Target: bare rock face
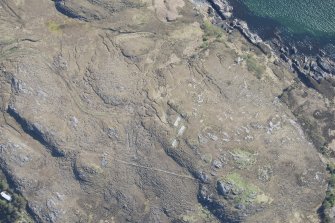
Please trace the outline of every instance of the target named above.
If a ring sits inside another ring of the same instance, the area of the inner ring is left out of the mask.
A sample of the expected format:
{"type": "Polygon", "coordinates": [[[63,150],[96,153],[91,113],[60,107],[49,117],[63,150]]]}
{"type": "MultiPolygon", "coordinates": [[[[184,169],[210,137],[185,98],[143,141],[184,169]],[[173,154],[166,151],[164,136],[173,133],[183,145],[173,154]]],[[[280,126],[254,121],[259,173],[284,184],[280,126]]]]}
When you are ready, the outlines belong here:
{"type": "Polygon", "coordinates": [[[308,140],[291,110],[278,97],[287,87],[296,81],[290,75],[279,77],[266,65],[271,62],[265,55],[256,55],[247,41],[240,34],[233,39],[203,21],[202,8],[197,8],[186,0],[152,1],[135,1],[131,0],[30,1],[4,0],[0,5],[0,30],[7,35],[0,37],[0,101],[2,114],[0,125],[0,166],[16,190],[23,194],[28,201],[28,211],[35,222],[318,222],[317,210],[324,198],[327,176],[318,152],[308,140]],[[238,64],[234,63],[237,57],[246,58],[238,64]]]}

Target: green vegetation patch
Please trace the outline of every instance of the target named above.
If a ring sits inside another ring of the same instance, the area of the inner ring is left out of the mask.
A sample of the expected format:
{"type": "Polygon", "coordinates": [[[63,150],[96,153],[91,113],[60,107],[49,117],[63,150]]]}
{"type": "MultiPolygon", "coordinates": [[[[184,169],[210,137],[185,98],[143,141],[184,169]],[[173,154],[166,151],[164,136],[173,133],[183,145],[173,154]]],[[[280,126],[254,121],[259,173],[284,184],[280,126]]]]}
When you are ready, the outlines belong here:
{"type": "Polygon", "coordinates": [[[48,21],[47,24],[46,24],[49,30],[49,31],[57,33],[61,32],[61,31],[63,27],[64,26],[54,21],[48,21]]]}
{"type": "Polygon", "coordinates": [[[318,148],[321,153],[326,156],[329,156],[331,151],[328,150],[325,146],[325,145],[327,141],[323,135],[319,127],[318,126],[317,121],[314,120],[308,117],[301,115],[299,115],[303,112],[298,111],[294,113],[298,116],[298,119],[302,127],[312,141],[314,145],[318,148]]]}
{"type": "Polygon", "coordinates": [[[246,204],[246,203],[250,203],[254,200],[256,199],[257,195],[260,191],[256,186],[245,181],[240,175],[236,173],[234,173],[227,175],[224,181],[225,181],[233,186],[232,190],[235,195],[234,201],[237,203],[246,204]]]}
{"type": "Polygon", "coordinates": [[[204,23],[202,25],[202,30],[203,28],[205,35],[204,33],[204,38],[207,37],[221,37],[222,35],[222,29],[219,27],[214,25],[210,22],[208,21],[204,21],[204,23]]]}
{"type": "Polygon", "coordinates": [[[12,197],[12,201],[9,202],[2,198],[0,198],[0,222],[3,223],[26,222],[32,222],[27,215],[25,211],[27,201],[20,195],[13,192],[8,186],[3,176],[1,176],[0,179],[0,191],[7,191],[12,197]]]}
{"type": "Polygon", "coordinates": [[[104,172],[102,168],[98,165],[94,163],[90,163],[86,164],[81,167],[83,171],[87,172],[89,174],[94,174],[92,175],[98,174],[102,174],[104,172]]]}
{"type": "Polygon", "coordinates": [[[17,39],[0,39],[0,60],[12,59],[24,55],[33,53],[32,50],[26,49],[25,50],[21,49],[19,44],[21,40],[17,39]]]}
{"type": "Polygon", "coordinates": [[[252,165],[256,162],[256,154],[253,153],[249,151],[241,149],[235,149],[234,151],[230,153],[233,157],[234,160],[240,169],[242,169],[252,165]]]}
{"type": "Polygon", "coordinates": [[[335,203],[335,175],[333,174],[332,173],[329,182],[328,189],[326,193],[326,197],[323,203],[323,205],[325,208],[329,208],[334,207],[335,203]]]}
{"type": "Polygon", "coordinates": [[[183,222],[191,223],[206,222],[217,222],[216,218],[211,214],[209,210],[205,209],[201,206],[199,205],[195,210],[186,214],[182,215],[181,219],[182,219],[183,222]]]}
{"type": "Polygon", "coordinates": [[[0,40],[0,59],[7,59],[11,57],[18,52],[18,47],[14,44],[17,43],[17,40],[13,39],[8,39],[6,40],[0,40]]]}
{"type": "Polygon", "coordinates": [[[209,21],[205,20],[201,27],[202,28],[204,32],[203,39],[203,43],[201,46],[201,48],[207,48],[209,47],[209,43],[213,41],[224,42],[222,38],[223,34],[223,32],[221,28],[213,24],[209,21]]]}
{"type": "Polygon", "coordinates": [[[236,205],[240,204],[244,205],[253,204],[267,204],[271,203],[273,199],[265,194],[265,193],[255,185],[247,181],[237,173],[236,172],[228,175],[224,178],[220,180],[219,181],[223,182],[225,189],[230,191],[226,191],[226,198],[229,199],[233,199],[233,201],[236,205]]]}
{"type": "Polygon", "coordinates": [[[335,205],[335,163],[329,163],[327,166],[327,170],[329,171],[330,175],[329,183],[328,184],[328,188],[326,192],[326,196],[320,208],[322,220],[322,222],[327,223],[333,222],[332,221],[331,217],[330,219],[331,210],[335,205]]]}
{"type": "Polygon", "coordinates": [[[256,58],[250,55],[246,55],[248,56],[243,56],[243,59],[245,59],[247,67],[247,69],[255,74],[258,79],[262,79],[261,78],[264,73],[266,69],[266,67],[259,62],[256,58]]]}
{"type": "Polygon", "coordinates": [[[6,46],[17,43],[18,42],[17,39],[4,39],[0,40],[0,47],[1,49],[6,46]]]}

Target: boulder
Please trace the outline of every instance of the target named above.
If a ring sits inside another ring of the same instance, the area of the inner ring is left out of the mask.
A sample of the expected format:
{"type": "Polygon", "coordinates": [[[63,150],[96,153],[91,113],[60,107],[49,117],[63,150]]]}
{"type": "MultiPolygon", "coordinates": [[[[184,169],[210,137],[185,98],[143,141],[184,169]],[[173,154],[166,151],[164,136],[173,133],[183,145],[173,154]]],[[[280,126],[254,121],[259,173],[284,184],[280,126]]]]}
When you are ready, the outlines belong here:
{"type": "Polygon", "coordinates": [[[217,180],[217,189],[219,194],[224,196],[228,196],[226,195],[230,194],[232,187],[232,186],[228,184],[223,181],[219,180],[218,182],[217,180]]]}

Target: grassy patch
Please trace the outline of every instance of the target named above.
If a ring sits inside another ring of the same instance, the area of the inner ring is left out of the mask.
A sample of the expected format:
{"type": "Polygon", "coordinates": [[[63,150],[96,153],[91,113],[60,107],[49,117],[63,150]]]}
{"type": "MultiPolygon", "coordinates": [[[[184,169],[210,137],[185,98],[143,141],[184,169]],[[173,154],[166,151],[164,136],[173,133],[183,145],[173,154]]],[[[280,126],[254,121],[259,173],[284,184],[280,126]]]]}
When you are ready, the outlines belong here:
{"type": "Polygon", "coordinates": [[[234,199],[235,202],[243,204],[250,203],[257,197],[257,195],[260,191],[256,186],[245,181],[240,175],[236,173],[233,173],[228,175],[225,179],[226,182],[231,184],[232,186],[233,184],[233,189],[236,196],[234,199]]]}
{"type": "Polygon", "coordinates": [[[258,79],[262,79],[261,78],[265,71],[266,67],[259,62],[256,58],[250,55],[246,55],[248,56],[243,56],[243,59],[245,59],[247,67],[247,69],[255,74],[258,79]]]}
{"type": "Polygon", "coordinates": [[[199,47],[204,48],[208,48],[210,42],[215,41],[224,42],[222,38],[223,32],[221,28],[212,24],[210,21],[204,21],[204,22],[201,26],[204,32],[203,39],[203,44],[199,47]]]}
{"type": "Polygon", "coordinates": [[[20,48],[20,40],[18,39],[1,39],[0,42],[0,60],[4,60],[11,59],[28,54],[35,53],[31,50],[27,49],[24,50],[20,48]]]}
{"type": "Polygon", "coordinates": [[[8,39],[10,40],[0,40],[0,59],[6,59],[10,58],[18,52],[18,48],[15,43],[17,43],[17,40],[13,39],[8,39]]]}
{"type": "Polygon", "coordinates": [[[63,26],[54,21],[48,21],[46,25],[47,25],[49,31],[57,33],[61,32],[62,27],[63,26]]]}
{"type": "Polygon", "coordinates": [[[237,205],[238,204],[248,205],[249,204],[268,204],[272,202],[273,200],[272,198],[264,194],[257,186],[253,184],[248,182],[244,179],[237,173],[231,173],[224,178],[219,181],[223,181],[226,186],[226,188],[230,188],[229,194],[232,195],[233,202],[237,205]]]}
{"type": "Polygon", "coordinates": [[[262,204],[267,203],[272,203],[273,199],[270,197],[264,194],[260,194],[256,196],[255,203],[259,203],[257,204],[264,203],[262,204]]]}
{"type": "Polygon", "coordinates": [[[25,211],[26,205],[26,200],[20,195],[15,193],[10,189],[3,176],[1,176],[0,179],[0,191],[5,191],[9,192],[12,197],[12,201],[9,202],[2,198],[0,198],[0,222],[3,223],[24,222],[32,222],[27,215],[25,211]]]}
{"type": "Polygon", "coordinates": [[[201,44],[200,48],[205,49],[207,49],[209,46],[209,42],[205,41],[201,44]]]}
{"type": "MultiPolygon", "coordinates": [[[[312,141],[314,145],[318,148],[321,153],[326,156],[329,156],[331,151],[324,146],[325,145],[327,141],[323,136],[320,130],[317,125],[317,122],[314,120],[305,116],[301,115],[298,119],[303,129],[307,134],[312,141]]],[[[299,111],[295,112],[298,116],[300,111],[298,110],[299,111]]]]}
{"type": "Polygon", "coordinates": [[[203,208],[203,207],[199,205],[195,210],[189,213],[183,215],[181,218],[183,222],[193,223],[204,222],[217,222],[215,218],[213,216],[208,210],[203,208]]]}
{"type": "Polygon", "coordinates": [[[256,162],[256,155],[253,153],[249,151],[241,149],[235,149],[234,151],[230,153],[232,155],[235,162],[238,166],[238,167],[242,169],[252,165],[256,162]]]}
{"type": "Polygon", "coordinates": [[[93,163],[92,162],[88,168],[89,169],[94,173],[98,174],[102,174],[103,172],[102,168],[99,166],[93,163]]]}
{"type": "Polygon", "coordinates": [[[331,210],[335,205],[335,163],[329,163],[327,166],[327,170],[328,170],[330,174],[330,178],[328,184],[328,188],[326,192],[326,196],[320,208],[320,212],[322,220],[322,222],[327,223],[333,222],[332,221],[331,217],[330,219],[331,210]]]}
{"type": "Polygon", "coordinates": [[[0,48],[2,48],[9,45],[16,43],[17,43],[17,40],[15,39],[2,39],[4,40],[0,40],[0,48]]]}
{"type": "Polygon", "coordinates": [[[221,37],[222,35],[222,29],[214,25],[210,22],[208,21],[204,21],[203,25],[202,26],[202,30],[203,28],[205,35],[204,33],[204,37],[221,37]]]}

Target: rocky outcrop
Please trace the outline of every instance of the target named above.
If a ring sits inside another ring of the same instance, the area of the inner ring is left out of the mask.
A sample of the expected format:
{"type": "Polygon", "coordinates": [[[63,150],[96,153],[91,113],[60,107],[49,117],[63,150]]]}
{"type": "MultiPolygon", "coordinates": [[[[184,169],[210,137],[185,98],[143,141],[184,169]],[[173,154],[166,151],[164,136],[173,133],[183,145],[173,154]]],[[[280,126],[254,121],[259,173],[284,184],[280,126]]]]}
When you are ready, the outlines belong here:
{"type": "Polygon", "coordinates": [[[261,42],[262,42],[262,39],[256,34],[251,32],[249,28],[248,27],[247,23],[244,21],[239,20],[235,19],[233,22],[233,27],[235,27],[240,30],[245,37],[252,43],[256,45],[261,42]]]}
{"type": "Polygon", "coordinates": [[[47,149],[51,152],[52,156],[58,157],[62,157],[65,155],[64,152],[59,147],[55,141],[55,140],[52,134],[46,130],[43,130],[41,126],[37,123],[32,123],[21,116],[13,106],[9,106],[7,110],[7,112],[10,116],[14,118],[15,120],[27,134],[40,143],[47,149]]]}
{"type": "MultiPolygon", "coordinates": [[[[71,4],[71,2],[69,2],[61,0],[55,0],[55,8],[61,13],[69,17],[70,18],[77,19],[85,21],[88,21],[88,16],[81,15],[84,13],[79,13],[72,9],[71,4]]],[[[90,15],[91,18],[98,18],[97,15],[90,15]]]]}
{"type": "Polygon", "coordinates": [[[224,0],[208,0],[208,1],[218,14],[222,19],[230,19],[232,17],[233,7],[229,5],[228,1],[224,0]]]}

